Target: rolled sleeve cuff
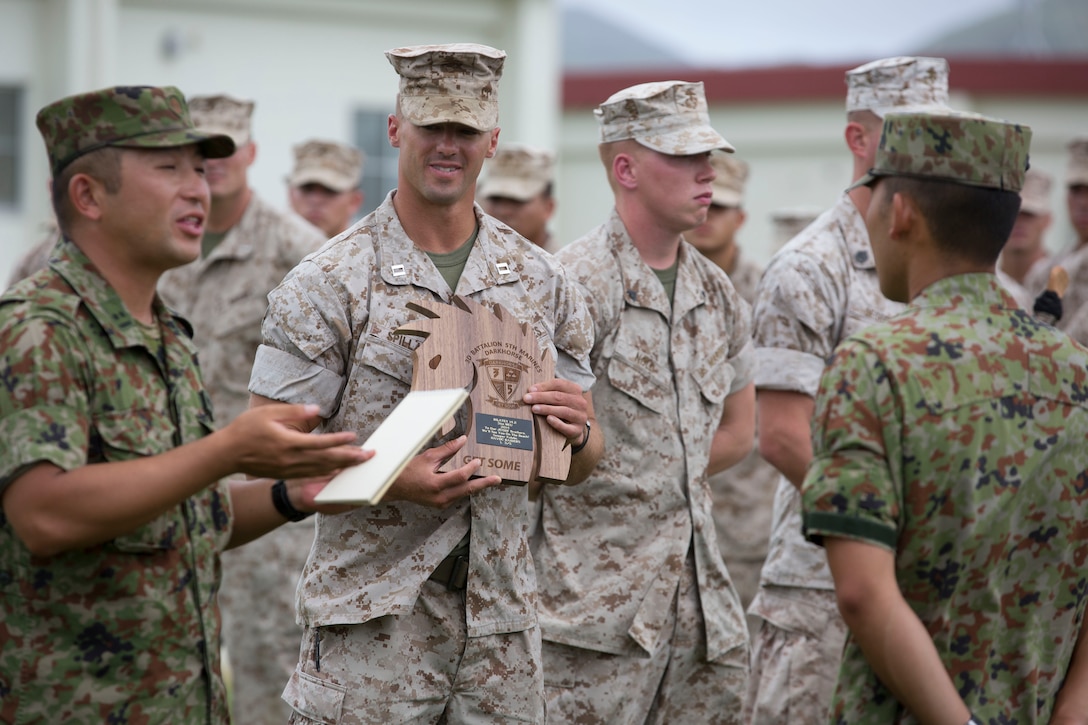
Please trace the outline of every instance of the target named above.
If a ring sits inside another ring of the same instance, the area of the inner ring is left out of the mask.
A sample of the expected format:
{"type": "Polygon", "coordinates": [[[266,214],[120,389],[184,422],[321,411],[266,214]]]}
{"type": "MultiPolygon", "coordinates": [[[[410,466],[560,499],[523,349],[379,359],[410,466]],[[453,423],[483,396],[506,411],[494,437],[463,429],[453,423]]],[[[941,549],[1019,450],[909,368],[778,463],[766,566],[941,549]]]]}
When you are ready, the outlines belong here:
{"type": "Polygon", "coordinates": [[[819,388],[820,379],[825,367],[825,360],[817,355],[784,348],[755,348],[756,373],[755,378],[756,387],[802,393],[815,398],[819,388]]]}
{"type": "Polygon", "coordinates": [[[297,404],[313,403],[319,406],[319,415],[324,418],[330,418],[337,408],[343,381],[343,377],[315,363],[266,345],[260,345],[256,354],[248,390],[252,393],[274,400],[297,404]]]}
{"type": "Polygon", "coordinates": [[[874,544],[894,552],[896,551],[898,535],[895,529],[874,520],[829,512],[804,512],[803,519],[803,535],[809,541],[822,547],[824,536],[830,536],[861,541],[874,544]]]}
{"type": "Polygon", "coordinates": [[[582,362],[562,350],[557,350],[556,376],[578,384],[584,392],[591,389],[596,380],[587,363],[582,362]]]}
{"type": "Polygon", "coordinates": [[[737,392],[745,387],[753,381],[756,364],[756,354],[754,346],[748,341],[741,350],[731,361],[735,373],[729,393],[731,395],[737,392]]]}

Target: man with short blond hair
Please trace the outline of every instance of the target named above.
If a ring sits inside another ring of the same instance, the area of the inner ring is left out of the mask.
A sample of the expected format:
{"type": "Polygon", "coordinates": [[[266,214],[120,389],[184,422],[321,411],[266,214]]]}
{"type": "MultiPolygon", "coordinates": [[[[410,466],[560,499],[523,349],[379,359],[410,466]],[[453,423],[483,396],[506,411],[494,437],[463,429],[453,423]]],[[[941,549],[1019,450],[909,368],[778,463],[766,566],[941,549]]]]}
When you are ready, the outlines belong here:
{"type": "Polygon", "coordinates": [[[704,222],[711,201],[714,173],[709,154],[734,148],[710,125],[702,83],[664,81],[638,85],[615,93],[596,109],[600,135],[599,149],[616,201],[608,221],[559,251],[558,257],[580,285],[593,319],[595,340],[590,358],[597,381],[592,390],[608,449],[587,480],[576,489],[544,485],[532,553],[540,589],[539,615],[543,637],[548,719],[554,723],[739,723],[748,667],[748,640],[743,609],[717,546],[707,476],[738,462],[751,450],[754,420],[749,309],[724,272],[682,239],[684,233],[704,222]]]}

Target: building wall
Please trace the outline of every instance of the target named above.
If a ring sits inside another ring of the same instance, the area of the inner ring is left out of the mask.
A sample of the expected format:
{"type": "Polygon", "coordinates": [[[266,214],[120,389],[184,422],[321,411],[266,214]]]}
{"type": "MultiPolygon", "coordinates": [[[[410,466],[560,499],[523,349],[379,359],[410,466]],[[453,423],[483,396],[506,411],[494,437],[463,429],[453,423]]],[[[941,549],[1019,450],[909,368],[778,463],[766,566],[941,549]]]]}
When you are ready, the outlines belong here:
{"type": "Polygon", "coordinates": [[[386,113],[393,109],[398,79],[383,53],[393,47],[425,43],[480,42],[508,51],[500,93],[502,135],[541,145],[554,145],[558,127],[559,82],[557,17],[554,0],[399,0],[395,3],[369,0],[0,0],[0,84],[10,77],[26,84],[26,195],[16,209],[0,210],[0,231],[6,239],[0,251],[0,280],[4,280],[17,255],[34,241],[38,224],[48,216],[46,156],[32,119],[38,108],[63,95],[116,84],[176,85],[188,95],[224,93],[256,101],[252,127],[259,154],[250,174],[251,185],[267,200],[282,207],[287,204],[284,180],[292,164],[291,145],[313,136],[354,143],[354,113],[364,110],[386,113]]]}
{"type": "MultiPolygon", "coordinates": [[[[737,156],[751,164],[746,200],[747,220],[738,237],[746,254],[764,264],[775,250],[772,211],[797,207],[822,210],[832,205],[850,181],[852,161],[843,139],[845,90],[842,67],[729,72],[688,70],[680,73],[600,75],[566,79],[557,188],[558,202],[554,230],[561,243],[569,243],[605,220],[613,201],[597,152],[598,135],[592,109],[612,93],[635,83],[677,77],[706,84],[712,125],[737,148],[737,156]]],[[[1031,164],[1055,175],[1052,199],[1055,220],[1047,237],[1047,245],[1055,251],[1073,239],[1065,206],[1064,174],[1067,142],[1075,136],[1088,134],[1088,62],[1059,64],[1010,63],[962,64],[952,61],[952,106],[1027,124],[1033,128],[1031,164]],[[957,86],[957,69],[962,67],[962,82],[957,86]]]]}

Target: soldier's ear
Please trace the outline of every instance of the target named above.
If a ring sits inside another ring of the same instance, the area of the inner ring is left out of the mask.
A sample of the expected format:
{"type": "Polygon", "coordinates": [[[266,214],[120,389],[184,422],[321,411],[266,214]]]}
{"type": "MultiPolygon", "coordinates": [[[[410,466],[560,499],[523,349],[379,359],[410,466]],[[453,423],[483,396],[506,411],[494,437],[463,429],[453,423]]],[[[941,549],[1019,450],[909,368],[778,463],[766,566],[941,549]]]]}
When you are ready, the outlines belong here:
{"type": "Polygon", "coordinates": [[[68,184],[68,195],[73,209],[78,215],[94,221],[101,219],[102,213],[101,202],[103,196],[107,193],[104,185],[98,180],[86,173],[77,173],[70,178],[68,184]]]}

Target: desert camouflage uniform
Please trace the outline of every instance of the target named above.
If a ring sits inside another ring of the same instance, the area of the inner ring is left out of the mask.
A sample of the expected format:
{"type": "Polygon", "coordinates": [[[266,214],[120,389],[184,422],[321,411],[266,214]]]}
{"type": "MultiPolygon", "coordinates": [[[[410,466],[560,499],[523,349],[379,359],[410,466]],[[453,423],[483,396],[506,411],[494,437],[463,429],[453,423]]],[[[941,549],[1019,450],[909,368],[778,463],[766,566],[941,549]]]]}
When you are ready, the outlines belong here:
{"type": "Polygon", "coordinates": [[[632,717],[645,718],[668,666],[660,702],[678,710],[655,713],[665,722],[697,717],[710,722],[738,722],[747,668],[747,632],[742,609],[717,546],[706,474],[712,437],[720,422],[726,397],[752,381],[749,311],[722,271],[685,242],[680,247],[674,300],[670,303],[659,280],[641,258],[615,210],[608,222],[560,251],[559,258],[581,285],[597,330],[591,361],[598,381],[592,391],[606,445],[605,454],[587,480],[575,488],[547,486],[542,491],[542,518],[534,538],[549,714],[568,722],[617,722],[622,707],[632,717]]]}
{"type": "MultiPolygon", "coordinates": [[[[957,689],[980,723],[1047,723],[1085,616],[1086,595],[1082,565],[1088,553],[1083,524],[1088,516],[1088,402],[1088,352],[1020,310],[989,274],[948,277],[931,285],[912,301],[909,312],[859,333],[839,347],[822,382],[816,410],[815,459],[805,482],[804,505],[807,534],[854,538],[894,551],[898,588],[927,629],[957,689]]],[[[879,724],[916,722],[880,683],[852,638],[845,650],[831,717],[835,723],[879,724]]]]}
{"type": "MultiPolygon", "coordinates": [[[[758,589],[760,571],[766,556],[771,524],[771,515],[775,488],[779,473],[759,455],[758,446],[754,446],[752,451],[739,463],[710,477],[709,482],[713,497],[713,511],[719,547],[743,606],[747,609],[758,589]]],[[[750,305],[755,303],[757,286],[763,270],[759,264],[747,258],[738,250],[733,272],[728,275],[737,293],[750,305]]],[[[751,616],[748,621],[750,631],[754,631],[758,620],[751,616]]]]}
{"type": "MultiPolygon", "coordinates": [[[[3,597],[0,631],[0,720],[7,722],[94,723],[221,723],[227,720],[226,695],[219,668],[218,553],[226,546],[232,524],[227,484],[210,486],[124,537],[48,558],[31,556],[5,519],[0,518],[0,589],[3,597]]],[[[81,251],[69,242],[62,242],[50,270],[18,284],[0,300],[0,368],[6,371],[0,402],[0,489],[35,462],[47,461],[65,470],[159,454],[200,438],[212,431],[211,410],[204,395],[188,326],[160,305],[155,306],[161,349],[149,348],[150,329],[139,324],[81,251]]]]}
{"type": "MultiPolygon", "coordinates": [[[[757,364],[756,382],[757,388],[791,391],[815,397],[825,362],[842,338],[901,310],[903,305],[889,301],[881,294],[864,221],[848,196],[844,196],[774,256],[761,281],[753,317],[757,364]]],[[[753,639],[753,663],[746,708],[751,723],[821,723],[834,688],[838,660],[847,629],[837,610],[833,584],[823,549],[805,541],[801,535],[800,494],[785,477],[780,477],[774,503],[772,530],[767,558],[761,575],[760,590],[748,611],[764,620],[753,639]]]]}
{"type": "MultiPolygon", "coordinates": [[[[261,321],[267,306],[266,296],[301,259],[325,242],[324,234],[297,215],[275,209],[254,195],[239,221],[208,256],[164,273],[158,286],[166,304],[181,312],[194,325],[196,342],[216,418],[223,426],[248,409],[248,384],[252,364],[260,339],[261,321]]],[[[283,722],[288,713],[277,696],[293,670],[301,631],[295,622],[294,589],[313,539],[313,521],[286,524],[245,546],[223,554],[224,585],[219,599],[223,617],[223,639],[229,655],[233,677],[233,710],[239,723],[283,722]]]]}
{"type": "Polygon", "coordinates": [[[1054,326],[1068,333],[1080,342],[1088,344],[1088,337],[1082,333],[1088,332],[1088,318],[1073,324],[1077,317],[1088,317],[1088,243],[1077,247],[1068,247],[1045,262],[1033,266],[1023,285],[1033,294],[1038,294],[1046,289],[1049,275],[1054,266],[1061,265],[1069,275],[1068,289],[1062,299],[1063,316],[1054,326]]]}
{"type": "MultiPolygon", "coordinates": [[[[388,722],[389,715],[424,717],[415,707],[430,707],[429,719],[437,719],[450,697],[448,718],[471,706],[499,721],[532,721],[543,716],[535,583],[527,538],[526,488],[516,486],[492,487],[441,510],[393,501],[338,516],[317,516],[317,537],[298,590],[298,613],[307,629],[298,666],[283,696],[300,714],[293,722],[388,722]],[[471,536],[468,588],[464,593],[451,592],[426,580],[468,532],[471,536]],[[393,649],[383,633],[397,619],[419,627],[410,642],[414,650],[393,649]],[[451,636],[467,638],[464,662],[444,658],[451,636]],[[404,666],[433,649],[437,654],[413,666],[404,666]],[[329,651],[328,640],[345,643],[329,651]]],[[[411,352],[420,340],[394,331],[419,316],[405,307],[412,299],[449,301],[453,294],[427,255],[411,242],[397,218],[389,195],[378,209],[302,262],[272,294],[250,389],[271,399],[318,403],[326,431],[354,430],[363,441],[409,390],[413,367],[411,352]]],[[[455,292],[481,303],[497,302],[533,328],[543,349],[559,352],[556,373],[587,388],[594,382],[587,363],[593,328],[579,294],[553,259],[475,207],[479,233],[455,292]]]]}

